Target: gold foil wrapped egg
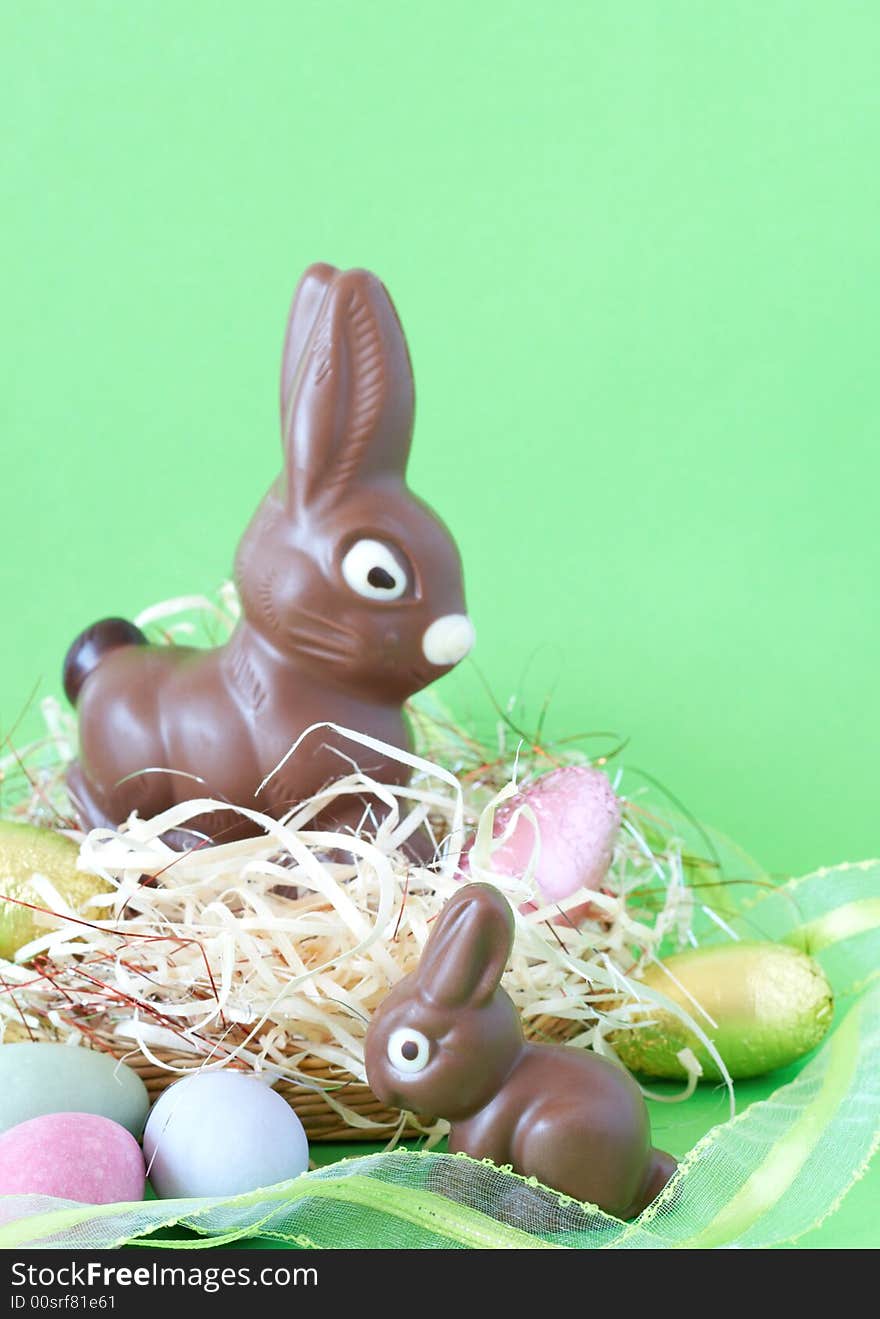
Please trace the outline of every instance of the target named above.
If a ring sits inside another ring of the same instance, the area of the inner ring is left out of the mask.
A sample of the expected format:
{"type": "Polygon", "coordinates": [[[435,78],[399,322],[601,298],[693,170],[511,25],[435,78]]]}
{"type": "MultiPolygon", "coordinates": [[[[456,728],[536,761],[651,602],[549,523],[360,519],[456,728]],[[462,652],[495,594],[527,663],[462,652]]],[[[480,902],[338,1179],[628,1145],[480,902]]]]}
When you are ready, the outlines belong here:
{"type": "Polygon", "coordinates": [[[86,920],[99,918],[107,913],[93,906],[84,911],[86,902],[99,894],[112,893],[113,889],[105,880],[78,870],[76,866],[79,849],[76,843],[64,835],[50,830],[8,821],[0,821],[0,959],[13,960],[18,950],[42,934],[63,924],[60,918],[51,912],[51,904],[40,890],[39,876],[48,881],[71,911],[86,920]]]}
{"type": "MultiPolygon", "coordinates": [[[[790,1064],[817,1046],[829,1029],[834,1011],[831,987],[821,967],[808,955],[787,945],[764,942],[733,942],[678,954],[647,968],[640,980],[651,989],[658,991],[691,1015],[714,1044],[733,1079],[751,1078],[790,1064]]],[[[688,1073],[678,1053],[689,1048],[702,1067],[704,1079],[719,1080],[719,1068],[705,1047],[674,1013],[652,1002],[633,1015],[635,1028],[613,1032],[608,1038],[620,1059],[632,1070],[653,1078],[684,1079],[688,1073]]]]}

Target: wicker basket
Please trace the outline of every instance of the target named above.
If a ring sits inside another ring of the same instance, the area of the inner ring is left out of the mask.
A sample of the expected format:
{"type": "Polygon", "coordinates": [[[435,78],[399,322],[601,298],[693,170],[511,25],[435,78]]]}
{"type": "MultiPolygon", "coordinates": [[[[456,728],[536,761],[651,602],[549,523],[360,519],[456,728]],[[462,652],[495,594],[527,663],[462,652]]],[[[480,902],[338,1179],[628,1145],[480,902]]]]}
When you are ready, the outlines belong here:
{"type": "MultiPolygon", "coordinates": [[[[328,1103],[320,1091],[307,1089],[292,1082],[280,1081],[274,1087],[294,1109],[302,1122],[310,1142],[378,1141],[395,1131],[400,1121],[400,1112],[384,1106],[364,1083],[319,1059],[307,1058],[299,1064],[299,1069],[319,1083],[326,1083],[349,1109],[380,1126],[363,1129],[350,1126],[328,1103]]],[[[122,1047],[115,1043],[105,1050],[120,1058],[142,1078],[152,1101],[179,1077],[179,1073],[159,1067],[142,1055],[133,1056],[130,1045],[122,1047]]],[[[540,1017],[524,1022],[526,1038],[537,1041],[563,1043],[583,1028],[578,1023],[556,1018],[540,1017]]],[[[196,1069],[200,1062],[193,1054],[156,1049],[154,1055],[177,1068],[196,1069]]]]}

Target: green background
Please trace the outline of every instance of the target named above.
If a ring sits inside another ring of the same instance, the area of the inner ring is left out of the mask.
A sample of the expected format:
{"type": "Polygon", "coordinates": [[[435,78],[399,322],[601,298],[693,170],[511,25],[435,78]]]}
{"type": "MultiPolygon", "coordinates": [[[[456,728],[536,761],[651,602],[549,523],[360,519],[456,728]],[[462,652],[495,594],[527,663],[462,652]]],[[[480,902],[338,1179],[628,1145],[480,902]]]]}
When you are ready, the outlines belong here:
{"type": "MultiPolygon", "coordinates": [[[[633,738],[627,758],[667,782],[688,805],[782,875],[878,853],[878,455],[880,288],[880,7],[865,3],[657,0],[562,3],[202,3],[5,2],[0,20],[0,442],[3,454],[1,722],[7,730],[40,680],[42,694],[57,690],[59,664],[71,636],[93,618],[215,585],[228,571],[237,536],[279,463],[276,373],[287,302],[300,270],[315,258],[376,269],[395,297],[412,346],[419,402],[412,480],[459,535],[479,640],[475,660],[500,699],[517,691],[533,715],[552,686],[554,730],[614,729],[633,738]]],[[[484,719],[487,705],[471,666],[445,681],[445,694],[465,717],[484,719]]],[[[821,1239],[865,1240],[863,1217],[844,1206],[821,1239]]]]}

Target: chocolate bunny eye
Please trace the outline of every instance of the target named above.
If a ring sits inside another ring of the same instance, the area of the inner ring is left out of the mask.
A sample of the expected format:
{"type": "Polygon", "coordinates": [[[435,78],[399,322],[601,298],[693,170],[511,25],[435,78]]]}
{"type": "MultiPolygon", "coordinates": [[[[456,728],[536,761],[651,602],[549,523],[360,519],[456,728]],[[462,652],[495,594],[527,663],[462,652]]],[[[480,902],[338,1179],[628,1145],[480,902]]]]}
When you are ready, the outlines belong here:
{"type": "Polygon", "coordinates": [[[342,573],[347,584],[361,596],[372,599],[392,601],[401,598],[408,586],[407,573],[389,546],[381,541],[366,538],[357,541],[347,552],[342,561],[342,573]]]}
{"type": "Polygon", "coordinates": [[[387,1046],[387,1054],[389,1062],[400,1073],[416,1073],[422,1071],[427,1064],[430,1054],[430,1042],[426,1036],[412,1028],[399,1028],[390,1035],[387,1046]]]}

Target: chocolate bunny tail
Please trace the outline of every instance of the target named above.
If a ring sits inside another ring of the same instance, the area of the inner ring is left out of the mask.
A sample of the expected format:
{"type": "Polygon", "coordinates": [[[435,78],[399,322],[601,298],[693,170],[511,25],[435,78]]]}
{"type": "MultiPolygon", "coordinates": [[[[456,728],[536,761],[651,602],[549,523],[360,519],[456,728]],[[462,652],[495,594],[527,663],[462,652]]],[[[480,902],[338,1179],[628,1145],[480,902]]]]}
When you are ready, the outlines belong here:
{"type": "Polygon", "coordinates": [[[111,651],[123,646],[147,644],[147,638],[140,629],[128,621],[120,618],[109,618],[95,623],[80,633],[68,649],[63,666],[63,687],[69,701],[75,706],[82,688],[89,675],[97,668],[103,657],[111,651]]]}
{"type": "Polygon", "coordinates": [[[678,1169],[677,1159],[663,1150],[654,1147],[651,1153],[646,1178],[640,1195],[627,1217],[636,1217],[659,1196],[678,1169]]]}

